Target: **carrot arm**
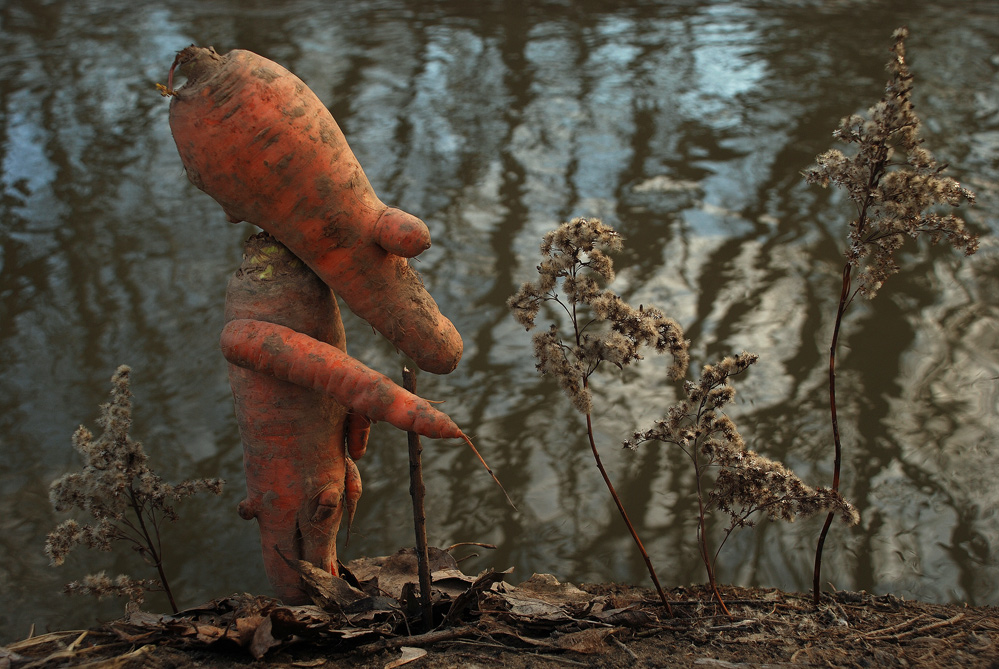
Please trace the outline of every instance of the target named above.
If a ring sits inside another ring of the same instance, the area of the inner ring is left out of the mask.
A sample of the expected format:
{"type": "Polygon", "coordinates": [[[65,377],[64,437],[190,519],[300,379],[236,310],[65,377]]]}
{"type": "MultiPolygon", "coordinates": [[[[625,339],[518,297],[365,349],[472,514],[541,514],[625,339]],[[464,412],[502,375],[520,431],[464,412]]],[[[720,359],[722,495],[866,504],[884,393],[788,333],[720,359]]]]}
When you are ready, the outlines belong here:
{"type": "Polygon", "coordinates": [[[511,507],[517,508],[498,479],[471,441],[446,414],[434,408],[429,402],[401,388],[386,376],[367,367],[341,350],[284,326],[250,319],[237,319],[227,323],[223,329],[220,343],[223,354],[230,363],[328,394],[342,405],[375,421],[382,420],[400,429],[431,438],[460,438],[467,444],[502,491],[511,507]]]}
{"type": "Polygon", "coordinates": [[[342,405],[375,421],[385,421],[404,431],[413,431],[430,438],[463,438],[463,433],[447,415],[431,406],[429,402],[401,388],[386,376],[369,368],[336,347],[284,326],[251,319],[236,319],[227,323],[223,329],[220,343],[223,354],[230,363],[328,394],[342,405]]]}

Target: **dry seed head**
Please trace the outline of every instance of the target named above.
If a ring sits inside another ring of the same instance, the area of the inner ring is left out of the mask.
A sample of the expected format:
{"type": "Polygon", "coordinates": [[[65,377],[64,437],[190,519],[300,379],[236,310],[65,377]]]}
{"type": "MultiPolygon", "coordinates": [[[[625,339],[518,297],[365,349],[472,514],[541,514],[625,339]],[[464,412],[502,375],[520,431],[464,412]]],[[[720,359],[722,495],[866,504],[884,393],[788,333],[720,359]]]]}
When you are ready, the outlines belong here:
{"type": "Polygon", "coordinates": [[[534,351],[540,373],[554,377],[577,409],[588,414],[592,406],[591,396],[584,383],[603,361],[621,368],[641,358],[641,346],[650,346],[660,353],[669,352],[674,358],[667,375],[673,379],[683,378],[688,364],[688,342],[684,338],[682,328],[656,308],[633,308],[611,290],[600,288],[600,283],[614,280],[613,262],[607,252],[622,249],[621,237],[598,219],[575,218],[545,235],[540,246],[542,261],[538,268],[539,277],[536,281],[524,283],[521,288],[507,303],[517,321],[530,331],[544,302],[552,302],[567,314],[572,322],[572,335],[563,339],[555,324],[546,332],[533,335],[534,351]]]}
{"type": "MultiPolygon", "coordinates": [[[[141,444],[129,436],[132,420],[130,369],[123,365],[113,375],[110,401],[102,405],[97,423],[103,430],[98,438],[84,426],[78,428],[71,439],[74,447],[84,458],[83,470],[64,475],[50,485],[50,501],[56,511],[79,509],[91,516],[94,522],[83,524],[71,518],[57,526],[47,537],[45,551],[54,566],[61,565],[72,548],[80,544],[97,550],[110,551],[115,541],[125,540],[144,556],[150,552],[148,541],[159,541],[159,537],[140,536],[135,525],[125,515],[139,515],[138,524],[157,529],[160,518],[175,519],[176,515],[170,503],[205,490],[219,495],[224,482],[220,479],[202,479],[184,482],[175,486],[166,483],[148,467],[148,459],[141,444]]],[[[156,586],[157,581],[133,580],[124,575],[112,580],[101,573],[67,585],[67,592],[99,595],[126,595],[135,601],[141,601],[141,591],[156,586]]]]}
{"type": "Polygon", "coordinates": [[[848,158],[835,149],[817,156],[816,164],[804,172],[806,181],[826,187],[831,183],[844,188],[856,205],[859,215],[850,225],[847,260],[860,271],[857,278],[860,292],[872,299],[886,280],[900,270],[894,258],[905,238],[928,234],[933,243],[944,240],[969,256],[978,249],[978,237],[966,229],[964,221],[953,214],[941,213],[940,209],[974,203],[974,194],[943,173],[946,166],[937,164],[931,153],[923,147],[919,134],[921,123],[912,104],[913,78],[906,61],[904,40],[909,36],[906,28],[900,28],[893,33],[893,44],[887,66],[890,77],[881,100],[868,110],[866,117],[852,115],[844,118],[833,135],[844,142],[857,145],[856,155],[848,158]]]}
{"type": "Polygon", "coordinates": [[[851,524],[859,519],[856,509],[837,493],[822,488],[814,489],[808,486],[782,464],[747,449],[733,421],[720,410],[735,398],[735,389],[730,384],[730,377],[743,373],[759,359],[757,355],[744,352],[738,355],[725,358],[717,364],[704,366],[699,383],[687,382],[684,387],[687,398],[669,409],[665,419],[657,421],[649,430],[638,432],[623,445],[633,449],[643,442],[654,441],[678,446],[695,462],[708,462],[717,473],[709,498],[710,504],[730,515],[732,528],[752,525],[749,516],[757,512],[765,512],[769,518],[790,521],[822,511],[834,511],[851,524]]]}

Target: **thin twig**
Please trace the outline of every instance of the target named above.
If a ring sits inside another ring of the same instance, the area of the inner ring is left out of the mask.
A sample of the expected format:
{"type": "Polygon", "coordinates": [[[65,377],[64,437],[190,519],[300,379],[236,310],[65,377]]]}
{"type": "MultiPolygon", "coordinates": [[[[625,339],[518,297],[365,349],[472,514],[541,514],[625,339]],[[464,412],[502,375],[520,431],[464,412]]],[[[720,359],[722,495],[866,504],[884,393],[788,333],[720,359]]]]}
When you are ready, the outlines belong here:
{"type": "MultiPolygon", "coordinates": [[[[423,626],[424,632],[429,632],[433,626],[433,613],[431,593],[431,581],[426,530],[425,487],[422,471],[422,447],[419,434],[410,430],[408,437],[410,472],[410,492],[413,502],[414,523],[423,626]]],[[[404,389],[416,395],[416,374],[405,366],[402,373],[404,389]]]]}
{"type": "Polygon", "coordinates": [[[886,638],[897,631],[902,630],[913,625],[917,622],[926,617],[929,614],[920,614],[914,618],[896,624],[891,626],[873,631],[863,635],[863,638],[868,638],[877,636],[881,636],[886,638]]]}
{"type": "MultiPolygon", "coordinates": [[[[160,551],[158,551],[143,519],[143,511],[137,501],[135,493],[129,485],[129,493],[131,500],[131,505],[137,517],[142,534],[146,549],[150,552],[156,569],[159,575],[165,593],[168,599],[173,613],[177,614],[179,610],[172,593],[162,563],[162,557],[160,551]]],[[[159,538],[158,530],[155,535],[159,538]]]]}
{"type": "Polygon", "coordinates": [[[632,666],[641,666],[645,664],[634,651],[615,636],[611,635],[610,638],[612,642],[630,655],[635,664],[632,666]]]}
{"type": "Polygon", "coordinates": [[[443,641],[447,641],[469,636],[481,634],[476,628],[471,626],[460,627],[437,630],[422,634],[391,638],[384,638],[356,649],[355,653],[365,655],[377,653],[386,650],[406,646],[424,646],[443,641]]]}
{"type": "MultiPolygon", "coordinates": [[[[604,481],[620,513],[644,560],[651,578],[662,602],[666,607],[668,615],[672,618],[673,614],[668,599],[659,581],[650,558],[619,497],[603,465],[594,440],[591,415],[587,412],[586,419],[587,433],[593,456],[604,481]]],[[[588,386],[587,381],[584,376],[583,386],[588,386]]]]}
{"type": "Polygon", "coordinates": [[[926,615],[923,614],[914,619],[902,624],[866,635],[863,638],[867,640],[899,640],[913,635],[920,634],[953,624],[964,618],[965,613],[960,613],[948,619],[932,623],[916,628],[892,634],[885,635],[884,632],[894,629],[911,625],[926,615]]]}

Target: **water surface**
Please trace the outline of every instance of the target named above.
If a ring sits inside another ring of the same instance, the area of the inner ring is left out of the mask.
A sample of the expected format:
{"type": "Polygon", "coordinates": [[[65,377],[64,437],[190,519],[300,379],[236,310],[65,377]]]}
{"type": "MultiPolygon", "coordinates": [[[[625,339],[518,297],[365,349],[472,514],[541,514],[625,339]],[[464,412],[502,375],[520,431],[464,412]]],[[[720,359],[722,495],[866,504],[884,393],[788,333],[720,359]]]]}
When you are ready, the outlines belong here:
{"type": "MultiPolygon", "coordinates": [[[[328,104],[381,197],[425,218],[435,241],[417,264],[428,287],[466,340],[464,362],[449,377],[420,376],[420,384],[474,439],[520,507],[513,513],[469,452],[453,442],[425,444],[430,542],[442,546],[464,541],[495,543],[467,569],[515,567],[515,580],[546,571],[570,581],[647,581],[647,575],[592,463],[582,421],[552,383],[536,376],[528,334],[512,320],[503,303],[534,272],[541,235],[573,216],[600,216],[626,238],[614,288],[633,304],[656,304],[678,319],[692,341],[693,370],[743,348],[760,354],[760,362],[740,380],[732,413],[751,448],[783,461],[812,484],[829,484],[832,464],[825,371],[850,206],[840,195],[804,184],[799,172],[828,147],[839,117],[864,110],[880,97],[890,33],[905,23],[928,148],[980,197],[965,218],[983,237],[982,250],[969,260],[944,247],[910,246],[902,270],[874,302],[854,305],[844,326],[839,373],[840,417],[845,436],[844,491],[863,513],[858,528],[836,527],[827,546],[824,579],[838,587],[936,601],[999,605],[999,492],[994,483],[999,417],[999,219],[999,12],[993,2],[497,2],[233,2],[6,1],[0,13],[0,640],[120,616],[119,601],[92,608],[58,594],[64,582],[98,569],[146,576],[130,554],[76,553],[61,569],[50,568],[42,551],[45,534],[61,519],[47,503],[48,482],[79,465],[69,437],[80,422],[92,426],[117,364],[134,367],[135,429],[164,479],[220,475],[230,482],[222,499],[192,499],[166,535],[168,565],[182,606],[239,591],[266,592],[255,528],[234,513],[242,493],[241,452],[218,340],[225,286],[252,226],[227,224],[218,206],[186,181],[167,126],[167,102],[155,93],[178,49],[192,43],[252,49],[296,71],[328,104]]],[[[678,395],[655,356],[625,372],[594,376],[597,437],[608,466],[666,586],[704,580],[696,553],[691,472],[684,458],[663,449],[620,450],[620,441],[653,422],[678,395]]],[[[366,488],[343,559],[388,553],[413,542],[403,434],[378,425],[361,468],[366,488]]],[[[786,525],[768,524],[734,535],[720,557],[719,578],[726,582],[800,589],[809,587],[817,519],[786,525]]],[[[349,351],[368,365],[397,377],[404,361],[364,323],[346,313],[349,351]]]]}

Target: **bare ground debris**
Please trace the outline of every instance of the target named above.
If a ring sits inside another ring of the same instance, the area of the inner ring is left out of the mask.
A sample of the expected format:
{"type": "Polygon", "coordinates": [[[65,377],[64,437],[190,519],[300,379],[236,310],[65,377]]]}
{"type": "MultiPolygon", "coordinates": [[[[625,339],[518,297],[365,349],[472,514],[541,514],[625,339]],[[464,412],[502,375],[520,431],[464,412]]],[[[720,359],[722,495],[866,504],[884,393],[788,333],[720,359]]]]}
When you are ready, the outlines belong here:
{"type": "Polygon", "coordinates": [[[368,669],[478,667],[683,667],[715,669],[762,667],[999,667],[999,612],[996,608],[933,604],[843,590],[827,596],[815,607],[809,595],[761,588],[721,587],[730,615],[724,615],[708,587],[676,588],[669,591],[671,615],[651,589],[613,584],[575,586],[538,573],[516,586],[506,582],[511,572],[486,571],[474,577],[464,574],[448,552],[431,548],[435,625],[424,630],[416,589],[418,578],[414,551],[407,548],[391,556],[356,560],[343,567],[339,579],[301,562],[297,565],[315,604],[289,607],[270,597],[236,593],[168,616],[131,608],[123,618],[95,629],[55,632],[0,646],[0,669],[67,667],[161,668],[174,667],[352,667],[368,669]]]}

